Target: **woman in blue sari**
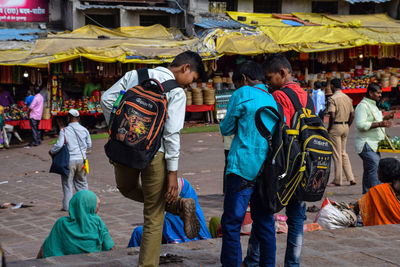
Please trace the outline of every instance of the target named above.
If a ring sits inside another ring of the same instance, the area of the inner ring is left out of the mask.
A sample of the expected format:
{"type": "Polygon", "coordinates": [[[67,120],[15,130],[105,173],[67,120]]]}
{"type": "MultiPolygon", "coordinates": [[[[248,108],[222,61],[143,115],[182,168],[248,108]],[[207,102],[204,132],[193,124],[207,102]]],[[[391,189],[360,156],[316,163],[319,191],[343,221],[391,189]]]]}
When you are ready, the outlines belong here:
{"type": "MultiPolygon", "coordinates": [[[[200,223],[200,231],[198,235],[194,239],[190,239],[185,235],[184,230],[184,225],[182,221],[179,216],[166,212],[163,227],[163,243],[180,243],[199,240],[206,239],[210,239],[211,235],[207,227],[203,213],[200,206],[198,202],[197,195],[195,191],[191,185],[186,179],[182,178],[178,178],[179,189],[181,189],[179,196],[183,198],[191,198],[195,200],[196,204],[196,215],[200,223]]],[[[131,238],[129,242],[128,247],[133,247],[140,246],[143,229],[144,227],[140,226],[135,228],[132,234],[131,238]]]]}

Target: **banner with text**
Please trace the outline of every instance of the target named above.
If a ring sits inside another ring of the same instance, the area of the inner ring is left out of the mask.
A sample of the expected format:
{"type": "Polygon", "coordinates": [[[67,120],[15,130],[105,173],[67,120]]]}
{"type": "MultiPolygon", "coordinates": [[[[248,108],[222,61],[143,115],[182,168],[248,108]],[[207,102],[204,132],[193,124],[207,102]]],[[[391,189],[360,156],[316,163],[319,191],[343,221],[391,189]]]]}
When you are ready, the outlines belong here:
{"type": "Polygon", "coordinates": [[[48,0],[0,0],[0,22],[48,22],[48,0]]]}

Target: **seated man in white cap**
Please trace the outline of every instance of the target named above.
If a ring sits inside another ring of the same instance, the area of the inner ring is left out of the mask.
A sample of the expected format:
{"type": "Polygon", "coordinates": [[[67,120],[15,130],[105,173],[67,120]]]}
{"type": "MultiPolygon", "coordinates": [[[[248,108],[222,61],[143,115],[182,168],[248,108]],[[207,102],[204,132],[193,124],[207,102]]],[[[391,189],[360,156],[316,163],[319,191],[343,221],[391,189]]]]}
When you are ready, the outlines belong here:
{"type": "Polygon", "coordinates": [[[59,138],[56,143],[49,152],[53,157],[66,143],[70,156],[70,171],[69,176],[61,175],[61,179],[64,197],[61,210],[67,211],[69,206],[69,202],[73,194],[72,182],[73,183],[76,191],[83,190],[88,190],[87,178],[86,177],[87,174],[84,168],[84,162],[86,158],[86,150],[92,146],[92,142],[88,130],[79,123],[80,118],[78,110],[70,109],[68,113],[68,126],[60,130],[59,138]]]}

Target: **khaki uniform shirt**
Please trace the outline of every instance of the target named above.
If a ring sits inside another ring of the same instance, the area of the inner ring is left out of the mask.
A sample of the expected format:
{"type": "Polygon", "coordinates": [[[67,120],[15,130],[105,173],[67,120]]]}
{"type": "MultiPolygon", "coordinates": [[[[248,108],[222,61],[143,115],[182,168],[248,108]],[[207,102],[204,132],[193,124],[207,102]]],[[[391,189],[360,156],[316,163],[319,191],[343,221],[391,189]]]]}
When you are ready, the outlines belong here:
{"type": "Polygon", "coordinates": [[[329,103],[328,112],[331,112],[335,113],[335,122],[348,122],[350,117],[351,112],[355,111],[354,110],[352,100],[350,97],[345,94],[340,90],[337,90],[329,99],[329,103]]]}

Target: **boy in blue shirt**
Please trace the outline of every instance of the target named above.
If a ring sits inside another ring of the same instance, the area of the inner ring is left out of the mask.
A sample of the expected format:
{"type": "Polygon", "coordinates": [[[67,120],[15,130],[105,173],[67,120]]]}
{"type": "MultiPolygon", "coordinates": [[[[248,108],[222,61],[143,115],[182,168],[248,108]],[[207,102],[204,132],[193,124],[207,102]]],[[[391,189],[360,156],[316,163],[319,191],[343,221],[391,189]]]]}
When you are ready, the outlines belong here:
{"type": "MultiPolygon", "coordinates": [[[[268,143],[259,133],[255,124],[255,113],[261,106],[270,106],[277,108],[276,102],[263,83],[264,75],[260,66],[251,61],[246,61],[237,68],[232,77],[237,89],[229,100],[227,114],[220,124],[221,133],[225,136],[235,135],[229,153],[226,174],[226,183],[224,205],[224,211],[221,222],[223,237],[221,255],[222,266],[239,267],[242,262],[242,254],[240,240],[240,229],[250,200],[254,232],[256,237],[260,244],[260,266],[275,266],[276,243],[273,214],[266,211],[255,191],[255,179],[266,157],[268,149],[268,143]]],[[[262,114],[262,120],[266,126],[273,134],[277,118],[267,111],[262,114]]]]}

